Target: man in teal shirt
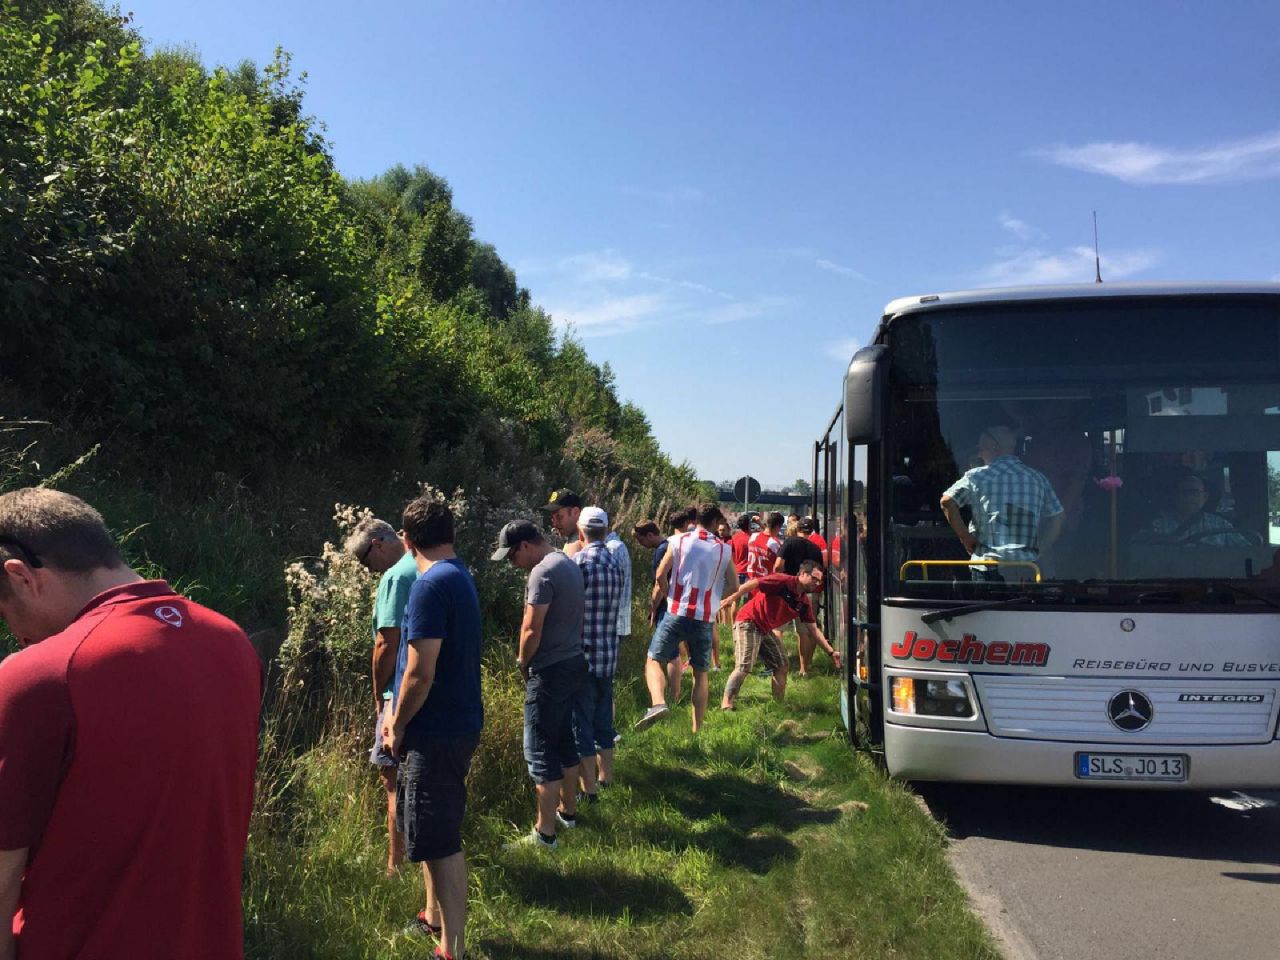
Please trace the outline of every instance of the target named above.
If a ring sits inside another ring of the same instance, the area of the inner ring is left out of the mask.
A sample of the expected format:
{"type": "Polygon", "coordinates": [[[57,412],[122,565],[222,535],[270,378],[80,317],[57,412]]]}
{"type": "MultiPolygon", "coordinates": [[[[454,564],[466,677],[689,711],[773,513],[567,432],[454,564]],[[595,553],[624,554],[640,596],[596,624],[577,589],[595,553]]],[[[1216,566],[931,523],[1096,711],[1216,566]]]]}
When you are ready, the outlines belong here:
{"type": "Polygon", "coordinates": [[[372,663],[371,668],[375,706],[375,737],[369,760],[377,767],[387,796],[389,844],[387,874],[393,874],[404,859],[404,839],[396,829],[396,795],[397,761],[382,745],[383,713],[391,709],[391,690],[399,645],[402,619],[411,588],[418,575],[415,559],[406,549],[392,526],[383,520],[369,519],[358,524],[345,544],[346,551],[374,573],[380,573],[374,610],[372,663]]]}

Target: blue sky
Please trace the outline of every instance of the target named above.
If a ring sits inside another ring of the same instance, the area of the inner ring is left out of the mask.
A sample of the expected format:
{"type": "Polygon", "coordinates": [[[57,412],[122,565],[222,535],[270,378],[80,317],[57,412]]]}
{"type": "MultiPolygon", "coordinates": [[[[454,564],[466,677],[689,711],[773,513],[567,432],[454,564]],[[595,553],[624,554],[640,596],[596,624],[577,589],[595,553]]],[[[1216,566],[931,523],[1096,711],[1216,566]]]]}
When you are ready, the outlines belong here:
{"type": "Polygon", "coordinates": [[[136,26],[153,45],[192,45],[209,65],[266,59],[281,44],[308,75],[307,109],[324,122],[342,173],[364,178],[397,163],[424,163],[447,178],[480,239],[493,243],[537,301],[584,340],[594,359],[612,364],[621,394],[645,409],[665,450],[715,481],[748,473],[778,483],[809,475],[812,442],[836,407],[843,370],[854,347],[866,342],[886,301],[907,294],[1031,282],[1088,282],[1093,276],[1091,211],[1098,210],[1105,279],[1280,280],[1280,5],[1273,2],[1177,3],[559,3],[379,3],[130,0],[136,26]]]}

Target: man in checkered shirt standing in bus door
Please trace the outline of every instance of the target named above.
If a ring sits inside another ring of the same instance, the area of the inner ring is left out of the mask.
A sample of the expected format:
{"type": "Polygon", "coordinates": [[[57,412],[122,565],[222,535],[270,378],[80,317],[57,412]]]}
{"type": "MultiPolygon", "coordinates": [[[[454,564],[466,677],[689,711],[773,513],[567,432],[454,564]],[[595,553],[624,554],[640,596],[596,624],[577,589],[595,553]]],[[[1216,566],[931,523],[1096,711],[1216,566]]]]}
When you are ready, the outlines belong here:
{"type": "MultiPolygon", "coordinates": [[[[968,471],[941,496],[940,505],[950,525],[973,560],[1026,561],[1037,564],[1056,539],[1062,527],[1064,509],[1047,478],[1015,456],[1018,434],[1008,424],[995,424],[984,429],[979,436],[978,453],[984,464],[968,471]],[[966,526],[959,512],[963,506],[971,509],[971,523],[966,526]]],[[[974,580],[1001,580],[997,567],[985,565],[970,568],[974,580]]]]}

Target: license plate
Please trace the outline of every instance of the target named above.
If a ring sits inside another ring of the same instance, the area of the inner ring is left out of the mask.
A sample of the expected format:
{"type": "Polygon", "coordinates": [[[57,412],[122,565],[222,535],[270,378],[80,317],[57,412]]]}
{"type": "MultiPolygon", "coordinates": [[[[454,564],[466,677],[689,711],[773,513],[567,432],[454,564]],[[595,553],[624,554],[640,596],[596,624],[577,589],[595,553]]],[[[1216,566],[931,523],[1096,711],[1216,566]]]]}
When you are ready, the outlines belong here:
{"type": "Polygon", "coordinates": [[[1187,755],[1077,753],[1075,757],[1075,774],[1077,779],[1098,780],[1151,781],[1184,782],[1187,778],[1187,755]]]}

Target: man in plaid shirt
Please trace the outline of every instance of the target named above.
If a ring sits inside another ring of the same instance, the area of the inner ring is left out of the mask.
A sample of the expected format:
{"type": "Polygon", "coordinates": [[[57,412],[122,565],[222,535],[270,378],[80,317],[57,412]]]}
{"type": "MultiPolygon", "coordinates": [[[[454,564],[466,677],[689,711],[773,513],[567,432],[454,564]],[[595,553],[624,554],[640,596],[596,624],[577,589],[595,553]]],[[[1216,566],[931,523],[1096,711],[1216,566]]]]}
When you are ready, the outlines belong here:
{"type": "Polygon", "coordinates": [[[583,759],[580,769],[582,791],[588,804],[597,800],[597,784],[607,786],[612,780],[613,747],[616,735],[613,720],[613,681],[618,659],[618,614],[623,592],[623,570],[606,544],[610,524],[606,512],[598,506],[583,507],[577,521],[585,546],[571,558],[581,567],[585,585],[583,647],[589,670],[587,681],[582,686],[573,707],[573,725],[579,754],[583,759]],[[597,763],[588,762],[594,754],[597,763]]]}
{"type": "MultiPolygon", "coordinates": [[[[979,438],[978,453],[984,464],[968,471],[941,496],[940,504],[948,522],[973,560],[992,559],[1000,561],[1037,561],[1056,539],[1062,527],[1063,507],[1046,476],[1015,457],[1017,434],[1010,426],[1000,424],[984,428],[979,438]],[[971,508],[971,521],[967,527],[960,514],[961,507],[971,508]]],[[[989,567],[974,567],[974,578],[994,579],[989,567]]]]}

